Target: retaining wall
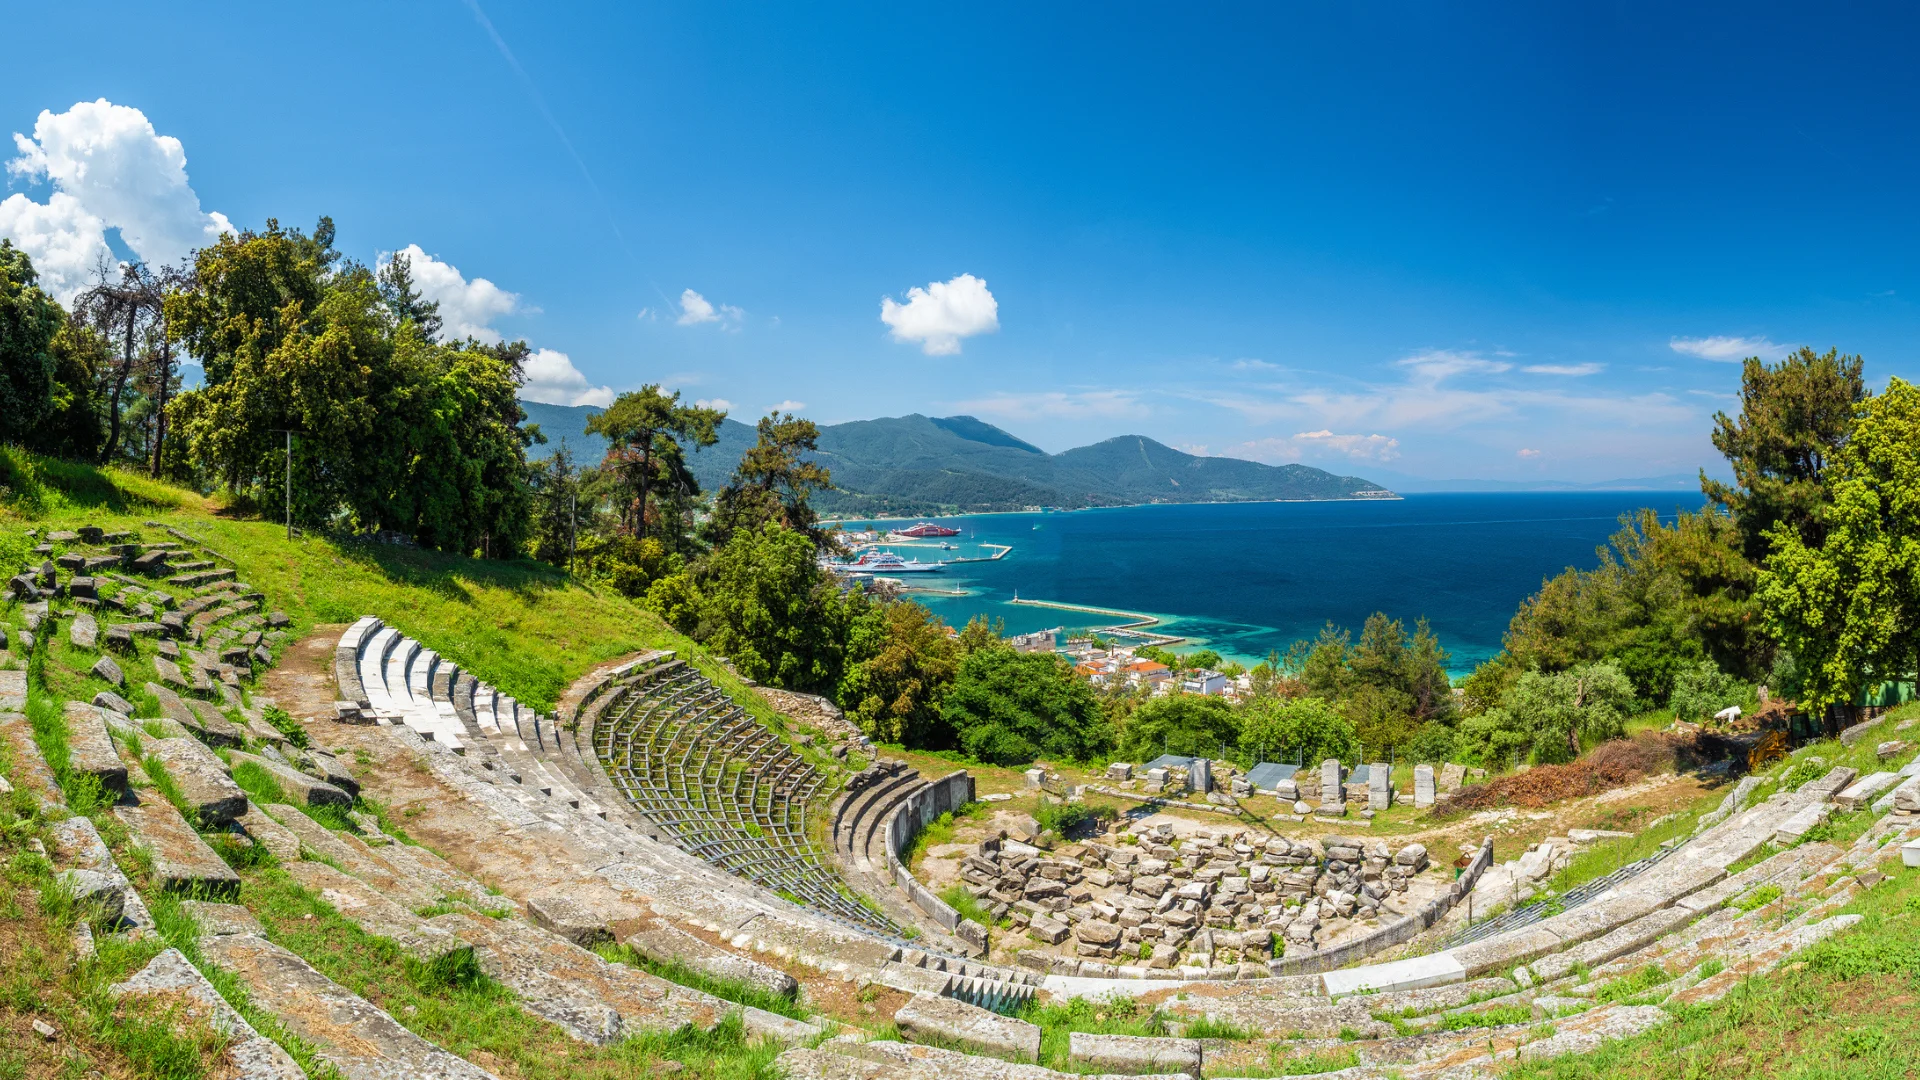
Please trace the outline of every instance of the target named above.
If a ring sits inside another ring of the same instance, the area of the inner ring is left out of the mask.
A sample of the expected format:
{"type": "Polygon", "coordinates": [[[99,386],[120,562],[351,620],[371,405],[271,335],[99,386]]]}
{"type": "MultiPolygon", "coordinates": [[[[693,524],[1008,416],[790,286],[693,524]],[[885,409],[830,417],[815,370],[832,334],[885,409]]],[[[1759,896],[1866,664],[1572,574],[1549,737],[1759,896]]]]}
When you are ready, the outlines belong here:
{"type": "Polygon", "coordinates": [[[1275,976],[1317,974],[1335,970],[1391,947],[1406,943],[1433,925],[1473,888],[1479,876],[1493,862],[1493,847],[1490,836],[1469,864],[1446,892],[1434,898],[1420,909],[1365,936],[1332,949],[1272,960],[1270,967],[1275,976]]]}
{"type": "Polygon", "coordinates": [[[931,782],[913,792],[891,811],[884,825],[889,872],[894,883],[905,890],[913,903],[941,926],[970,945],[983,950],[988,946],[985,928],[960,916],[958,912],[913,877],[901,859],[921,830],[941,815],[973,801],[975,787],[971,775],[963,769],[931,782]]]}

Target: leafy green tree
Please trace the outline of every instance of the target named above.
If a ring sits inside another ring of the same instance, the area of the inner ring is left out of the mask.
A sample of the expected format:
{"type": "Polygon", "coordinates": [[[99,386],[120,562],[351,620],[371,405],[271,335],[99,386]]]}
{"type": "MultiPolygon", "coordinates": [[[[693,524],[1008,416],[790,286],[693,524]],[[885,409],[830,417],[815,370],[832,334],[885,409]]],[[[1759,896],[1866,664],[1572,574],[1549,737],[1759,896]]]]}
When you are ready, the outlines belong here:
{"type": "Polygon", "coordinates": [[[962,656],[967,655],[984,648],[1001,646],[1006,635],[1005,619],[997,618],[990,620],[984,614],[971,617],[959,633],[958,642],[962,656]]]}
{"type": "Polygon", "coordinates": [[[1112,730],[1089,686],[1053,653],[1022,654],[1001,645],[975,650],[961,661],[953,686],[942,701],[941,713],[961,749],[980,760],[1003,765],[1025,764],[1041,756],[1085,762],[1105,753],[1112,743],[1112,730]]]}
{"type": "Polygon", "coordinates": [[[439,301],[426,301],[415,287],[411,276],[410,257],[403,252],[395,252],[377,274],[381,298],[396,324],[412,322],[425,342],[436,342],[442,329],[442,319],[439,313],[439,301]]]}
{"type": "Polygon", "coordinates": [[[861,620],[881,620],[885,616],[858,590],[844,592],[817,566],[812,542],[804,535],[770,524],[758,530],[737,532],[727,543],[681,572],[660,578],[649,587],[645,603],[675,627],[730,659],[742,675],[759,682],[814,693],[834,693],[858,656],[850,655],[850,644],[861,631],[861,620]]]}
{"type": "Polygon", "coordinates": [[[952,745],[952,735],[940,710],[940,701],[956,676],[961,654],[960,645],[943,622],[921,605],[908,600],[885,604],[882,634],[873,654],[852,667],[840,687],[836,698],[849,707],[849,716],[875,740],[918,748],[952,745]]]}
{"type": "Polygon", "coordinates": [[[1241,711],[1238,744],[1242,763],[1250,766],[1263,761],[1297,759],[1309,767],[1331,758],[1350,762],[1359,759],[1360,745],[1354,725],[1336,705],[1316,696],[1286,699],[1268,697],[1251,700],[1241,711]]]}
{"type": "Polygon", "coordinates": [[[1522,604],[1510,624],[1504,648],[1515,672],[1534,668],[1551,672],[1605,659],[1613,660],[1632,680],[1643,702],[1666,703],[1678,672],[1708,658],[1739,677],[1760,678],[1771,665],[1774,641],[1764,628],[1755,604],[1756,569],[1741,552],[1738,529],[1732,520],[1717,512],[1681,513],[1668,525],[1650,508],[1622,517],[1622,526],[1599,551],[1600,564],[1594,570],[1568,570],[1544,583],[1541,590],[1522,604]]]}
{"type": "Polygon", "coordinates": [[[576,550],[579,533],[580,473],[569,447],[564,440],[543,460],[530,465],[529,484],[533,502],[530,552],[535,558],[556,566],[568,565],[576,550]]]}
{"type": "Polygon", "coordinates": [[[1530,671],[1520,676],[1504,696],[1499,707],[1460,722],[1459,741],[1471,757],[1491,767],[1503,766],[1522,754],[1535,763],[1556,763],[1574,760],[1583,744],[1591,745],[1623,734],[1624,720],[1634,701],[1633,685],[1615,665],[1600,662],[1556,673],[1530,671]]]}
{"type": "Polygon", "coordinates": [[[98,373],[113,363],[112,353],[100,335],[82,321],[69,320],[59,328],[48,348],[55,362],[50,412],[22,440],[27,447],[40,453],[72,460],[94,461],[99,455],[105,432],[95,391],[98,373]]]}
{"type": "Polygon", "coordinates": [[[1164,753],[1211,758],[1223,757],[1237,746],[1240,736],[1240,720],[1230,703],[1220,696],[1174,693],[1148,700],[1135,709],[1120,734],[1120,754],[1144,761],[1164,753]]]}
{"type": "Polygon", "coordinates": [[[1409,636],[1402,622],[1376,612],[1365,623],[1357,643],[1347,631],[1328,624],[1314,641],[1295,642],[1281,666],[1311,695],[1338,703],[1356,729],[1366,753],[1383,756],[1396,750],[1427,721],[1450,721],[1455,709],[1446,665],[1451,659],[1424,618],[1409,636]]]}
{"type": "Polygon", "coordinates": [[[604,468],[623,480],[633,492],[623,519],[627,531],[636,536],[647,535],[647,510],[650,491],[663,485],[697,492],[698,486],[685,462],[683,443],[705,448],[717,443],[717,426],[726,418],[724,411],[680,404],[680,392],[663,393],[658,384],[647,384],[637,391],[622,394],[607,409],[588,420],[587,431],[607,437],[610,447],[604,468]]]}
{"type": "Polygon", "coordinates": [[[1669,705],[1677,719],[1697,722],[1705,720],[1728,707],[1739,704],[1748,697],[1748,686],[1720,670],[1712,661],[1702,661],[1695,665],[1684,669],[1677,675],[1669,705]]]}
{"type": "Polygon", "coordinates": [[[187,447],[179,462],[258,504],[275,505],[290,464],[294,519],[323,527],[398,531],[429,547],[494,556],[514,556],[526,538],[528,510],[524,417],[517,404],[518,371],[498,350],[469,343],[436,346],[411,319],[395,324],[373,273],[358,264],[338,264],[331,222],[323,218],[311,237],[269,221],[266,231],[223,236],[197,254],[164,304],[168,327],[202,363],[206,385],[176,398],[167,411],[187,447]]]}
{"type": "Polygon", "coordinates": [[[806,533],[818,546],[825,547],[828,538],[816,528],[817,516],[809,503],[813,493],[831,486],[830,470],[805,456],[816,451],[818,431],[814,422],[775,412],[757,422],[758,443],[746,452],[727,487],[716,498],[712,521],[717,536],[724,537],[737,530],[756,528],[768,521],[776,521],[790,529],[806,533]]]}
{"type": "Polygon", "coordinates": [[[1733,467],[1736,484],[1730,485],[1701,476],[1702,488],[1709,500],[1728,511],[1736,522],[1745,558],[1758,564],[1769,551],[1768,533],[1783,526],[1797,534],[1805,545],[1820,545],[1819,511],[1827,501],[1822,475],[1847,442],[1857,408],[1867,395],[1860,356],[1843,356],[1833,349],[1822,355],[1804,347],[1771,367],[1756,357],[1747,359],[1743,366],[1740,415],[1736,418],[1716,413],[1713,442],[1733,467]]]}
{"type": "Polygon", "coordinates": [[[1920,646],[1920,388],[1894,377],[1885,392],[1864,402],[1850,438],[1831,463],[1825,476],[1828,502],[1817,510],[1813,530],[1819,542],[1810,542],[1789,521],[1767,533],[1773,549],[1760,576],[1760,599],[1768,623],[1798,663],[1804,702],[1819,707],[1845,702],[1872,683],[1912,673],[1920,646]]]}
{"type": "Polygon", "coordinates": [[[1443,723],[1429,722],[1419,728],[1401,749],[1402,756],[1415,762],[1432,764],[1452,761],[1455,756],[1458,740],[1455,730],[1443,723]]]}
{"type": "Polygon", "coordinates": [[[51,347],[66,320],[59,304],[39,288],[37,274],[27,253],[0,239],[0,442],[20,443],[54,412],[58,360],[51,347]]]}

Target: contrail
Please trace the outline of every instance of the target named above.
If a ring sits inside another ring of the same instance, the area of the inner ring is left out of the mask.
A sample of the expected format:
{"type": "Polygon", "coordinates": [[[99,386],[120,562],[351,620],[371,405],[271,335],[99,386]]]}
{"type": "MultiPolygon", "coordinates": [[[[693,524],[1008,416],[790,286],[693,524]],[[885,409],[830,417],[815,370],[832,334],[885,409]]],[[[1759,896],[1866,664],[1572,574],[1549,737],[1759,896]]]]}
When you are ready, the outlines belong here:
{"type": "Polygon", "coordinates": [[[480,5],[477,0],[463,0],[476,20],[487,33],[547,123],[560,140],[595,194],[604,217],[631,260],[637,258],[618,225],[607,198],[563,127],[551,111],[537,87],[480,5]]]}

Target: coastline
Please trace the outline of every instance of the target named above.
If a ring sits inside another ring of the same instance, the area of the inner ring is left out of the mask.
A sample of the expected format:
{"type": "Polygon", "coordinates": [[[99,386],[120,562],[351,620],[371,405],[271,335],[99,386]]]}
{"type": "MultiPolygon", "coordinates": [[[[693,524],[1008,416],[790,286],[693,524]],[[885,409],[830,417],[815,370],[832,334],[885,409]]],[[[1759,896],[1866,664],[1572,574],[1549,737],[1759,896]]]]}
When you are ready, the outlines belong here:
{"type": "Polygon", "coordinates": [[[824,523],[918,521],[958,517],[989,517],[1080,513],[1094,511],[1169,506],[1220,506],[1324,503],[1375,503],[1404,501],[1405,495],[1382,488],[1383,495],[1356,495],[1340,498],[1252,499],[1171,501],[1107,504],[1071,508],[1045,507],[1037,509],[1002,510],[958,510],[906,515],[823,515],[819,520],[824,523]]]}

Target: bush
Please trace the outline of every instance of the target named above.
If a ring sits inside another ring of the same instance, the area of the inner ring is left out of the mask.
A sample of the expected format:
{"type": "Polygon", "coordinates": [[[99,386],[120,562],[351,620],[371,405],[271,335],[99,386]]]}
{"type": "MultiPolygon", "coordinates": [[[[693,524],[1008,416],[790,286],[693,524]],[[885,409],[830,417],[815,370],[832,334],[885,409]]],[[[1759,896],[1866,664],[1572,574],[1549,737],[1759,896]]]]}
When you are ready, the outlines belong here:
{"type": "Polygon", "coordinates": [[[986,647],[962,660],[954,683],[941,706],[941,715],[962,750],[981,761],[1004,765],[1027,764],[1041,755],[1084,762],[1110,749],[1112,732],[1090,687],[1057,657],[1047,653],[1023,654],[1004,647],[986,647]]]}
{"type": "Polygon", "coordinates": [[[1235,745],[1239,738],[1239,720],[1230,704],[1221,697],[1176,693],[1147,701],[1134,711],[1121,733],[1121,752],[1142,761],[1163,753],[1210,758],[1222,756],[1223,751],[1235,745]]]}
{"type": "Polygon", "coordinates": [[[1327,701],[1314,697],[1286,699],[1268,697],[1254,700],[1242,711],[1238,743],[1242,764],[1253,765],[1260,761],[1297,756],[1309,766],[1331,758],[1354,761],[1361,751],[1352,721],[1327,701]]]}
{"type": "Polygon", "coordinates": [[[1405,757],[1419,763],[1440,763],[1451,761],[1455,755],[1456,740],[1454,731],[1441,722],[1428,722],[1420,728],[1404,749],[1405,757]]]}
{"type": "Polygon", "coordinates": [[[1676,674],[1669,704],[1677,719],[1697,722],[1706,720],[1727,707],[1740,704],[1751,696],[1749,688],[1721,670],[1709,659],[1682,669],[1676,674]]]}
{"type": "Polygon", "coordinates": [[[1048,800],[1042,802],[1034,811],[1033,817],[1043,832],[1053,832],[1064,836],[1072,829],[1086,822],[1098,820],[1113,820],[1119,816],[1118,808],[1109,804],[1092,803],[1056,802],[1048,800]]]}

